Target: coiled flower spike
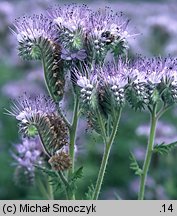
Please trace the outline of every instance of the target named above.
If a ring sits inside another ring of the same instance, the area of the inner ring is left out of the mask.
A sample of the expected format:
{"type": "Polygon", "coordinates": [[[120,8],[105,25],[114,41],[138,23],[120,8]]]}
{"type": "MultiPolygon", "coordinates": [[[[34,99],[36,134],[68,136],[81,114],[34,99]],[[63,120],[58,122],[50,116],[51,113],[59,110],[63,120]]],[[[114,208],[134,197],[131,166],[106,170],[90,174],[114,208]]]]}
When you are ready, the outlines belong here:
{"type": "Polygon", "coordinates": [[[42,15],[38,16],[37,14],[32,17],[26,17],[20,18],[16,20],[14,25],[19,48],[19,54],[23,59],[28,60],[41,60],[44,68],[44,72],[46,81],[49,91],[49,92],[55,101],[58,101],[62,99],[64,91],[65,79],[63,69],[63,62],[61,58],[61,46],[58,44],[57,35],[55,28],[51,21],[50,21],[42,15]]]}
{"type": "Polygon", "coordinates": [[[23,97],[16,101],[9,112],[9,114],[15,116],[19,122],[20,130],[24,135],[29,136],[36,136],[36,134],[39,134],[44,148],[46,153],[49,157],[64,146],[68,144],[68,129],[62,117],[56,113],[56,106],[51,99],[49,99],[43,96],[39,96],[35,98],[31,98],[24,95],[23,97]]]}
{"type": "MultiPolygon", "coordinates": [[[[93,73],[94,74],[90,73],[90,75],[86,74],[82,74],[77,71],[75,71],[75,75],[77,79],[77,85],[81,88],[80,93],[84,106],[87,106],[94,109],[95,105],[95,96],[97,85],[97,75],[93,73]]],[[[90,70],[87,65],[86,67],[87,69],[85,70],[90,70]]]]}
{"type": "Polygon", "coordinates": [[[164,104],[168,105],[172,104],[176,102],[177,94],[177,88],[176,84],[177,78],[177,59],[169,57],[165,58],[157,57],[152,58],[139,58],[134,62],[132,67],[129,70],[130,72],[128,76],[129,82],[127,86],[127,99],[135,108],[139,100],[139,108],[144,108],[144,105],[151,105],[161,100],[165,103],[164,104]],[[130,95],[134,90],[134,97],[132,97],[132,94],[130,95]]]}
{"type": "Polygon", "coordinates": [[[107,108],[108,106],[113,108],[115,108],[124,106],[125,102],[125,91],[124,89],[127,82],[125,78],[124,72],[125,66],[126,65],[120,58],[117,64],[113,63],[110,63],[106,64],[102,67],[100,67],[97,69],[101,80],[100,85],[100,90],[101,88],[103,92],[102,95],[102,101],[105,101],[105,105],[107,102],[107,108]]]}
{"type": "Polygon", "coordinates": [[[23,58],[27,60],[36,60],[41,59],[41,54],[40,50],[44,44],[48,41],[52,42],[51,43],[55,42],[56,38],[56,34],[55,30],[51,24],[51,22],[46,18],[42,15],[35,15],[32,17],[25,17],[17,19],[14,24],[17,40],[19,44],[19,55],[23,58]]]}
{"type": "Polygon", "coordinates": [[[93,54],[96,55],[96,58],[100,59],[102,55],[104,58],[108,51],[112,52],[114,56],[117,56],[124,53],[126,51],[127,47],[127,38],[130,37],[130,36],[127,30],[127,26],[129,22],[130,21],[124,18],[122,13],[118,14],[119,13],[114,13],[109,7],[105,7],[105,9],[99,9],[98,11],[94,12],[91,15],[90,22],[90,30],[88,35],[88,39],[90,43],[90,46],[93,47],[92,50],[93,54]]]}
{"type": "Polygon", "coordinates": [[[87,57],[86,50],[86,39],[88,31],[88,22],[90,14],[90,10],[86,5],[68,4],[70,5],[65,5],[63,8],[59,7],[53,8],[49,10],[49,16],[50,18],[56,26],[58,32],[60,44],[62,44],[62,58],[66,60],[83,60],[87,57]]]}

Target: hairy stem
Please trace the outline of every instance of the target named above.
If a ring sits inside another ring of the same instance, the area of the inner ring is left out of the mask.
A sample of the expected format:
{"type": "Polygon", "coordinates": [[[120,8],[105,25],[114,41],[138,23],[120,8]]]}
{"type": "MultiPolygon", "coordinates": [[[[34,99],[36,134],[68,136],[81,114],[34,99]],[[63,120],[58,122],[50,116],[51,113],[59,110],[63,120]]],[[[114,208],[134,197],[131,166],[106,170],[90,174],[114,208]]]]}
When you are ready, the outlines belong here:
{"type": "Polygon", "coordinates": [[[103,137],[104,143],[108,142],[107,141],[106,132],[105,133],[105,128],[100,112],[98,108],[97,111],[98,121],[101,129],[101,133],[103,137]]]}
{"type": "Polygon", "coordinates": [[[143,172],[140,178],[140,186],[139,190],[138,197],[139,200],[143,200],[144,198],[145,186],[148,172],[152,156],[153,152],[153,148],[155,136],[156,128],[157,121],[158,119],[156,115],[156,105],[154,105],[151,115],[151,123],[149,139],[147,148],[146,153],[146,154],[143,167],[143,172]]]}
{"type": "MultiPolygon", "coordinates": [[[[68,176],[68,180],[69,180],[74,172],[75,156],[75,145],[76,133],[78,121],[78,117],[79,103],[79,98],[76,96],[74,108],[73,118],[71,126],[69,131],[70,135],[70,139],[69,152],[72,163],[72,165],[70,169],[69,168],[68,176]]],[[[73,194],[72,193],[70,199],[75,199],[75,195],[73,194]]]]}
{"type": "Polygon", "coordinates": [[[58,108],[58,112],[63,119],[65,123],[68,128],[69,130],[71,126],[71,125],[67,118],[64,116],[59,106],[58,108]]]}
{"type": "Polygon", "coordinates": [[[112,132],[109,138],[107,143],[105,145],[104,153],[103,155],[101,164],[97,180],[95,189],[93,195],[93,200],[97,200],[100,193],[101,188],[103,181],[105,172],[109,157],[111,148],[115,138],[117,132],[120,119],[121,115],[121,109],[119,109],[119,112],[113,128],[112,131],[112,132]]]}

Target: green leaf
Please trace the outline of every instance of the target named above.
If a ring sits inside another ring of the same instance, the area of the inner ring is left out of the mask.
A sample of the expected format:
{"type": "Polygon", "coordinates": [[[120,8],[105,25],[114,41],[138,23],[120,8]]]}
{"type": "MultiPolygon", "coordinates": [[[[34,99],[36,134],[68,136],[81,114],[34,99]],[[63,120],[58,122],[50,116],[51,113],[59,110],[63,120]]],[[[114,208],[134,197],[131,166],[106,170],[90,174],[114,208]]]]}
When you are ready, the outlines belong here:
{"type": "Polygon", "coordinates": [[[112,48],[111,53],[113,53],[115,58],[117,58],[122,55],[125,55],[127,51],[128,47],[127,43],[124,41],[122,40],[117,43],[112,45],[111,48],[112,48]]]}
{"type": "Polygon", "coordinates": [[[75,171],[71,177],[71,180],[70,181],[74,182],[79,179],[82,178],[83,174],[83,167],[80,167],[79,169],[75,171]]]}
{"type": "Polygon", "coordinates": [[[77,188],[77,187],[76,183],[78,179],[82,178],[83,174],[83,167],[81,167],[73,173],[69,181],[70,189],[70,190],[74,192],[77,188]]]}
{"type": "Polygon", "coordinates": [[[173,149],[177,146],[177,142],[172,142],[174,143],[166,144],[165,143],[157,144],[155,145],[153,151],[156,153],[158,153],[162,155],[167,154],[173,149]]]}
{"type": "Polygon", "coordinates": [[[87,200],[93,200],[93,194],[95,189],[93,184],[91,184],[88,188],[88,192],[85,193],[86,199],[87,200]]]}
{"type": "Polygon", "coordinates": [[[44,167],[38,166],[36,165],[35,167],[39,170],[51,177],[54,177],[52,178],[57,177],[58,179],[58,177],[57,173],[53,170],[48,169],[44,167]]]}
{"type": "Polygon", "coordinates": [[[142,170],[139,166],[134,155],[131,153],[129,154],[131,154],[130,157],[130,161],[131,161],[130,165],[130,169],[132,169],[135,173],[135,174],[140,176],[141,174],[142,176],[143,171],[142,170]]]}
{"type": "Polygon", "coordinates": [[[54,186],[54,191],[58,191],[58,189],[61,193],[62,192],[64,191],[64,187],[62,186],[64,186],[61,181],[57,173],[53,170],[48,169],[44,167],[36,166],[35,166],[36,168],[48,176],[52,177],[50,178],[52,179],[48,182],[53,186],[54,186]]]}

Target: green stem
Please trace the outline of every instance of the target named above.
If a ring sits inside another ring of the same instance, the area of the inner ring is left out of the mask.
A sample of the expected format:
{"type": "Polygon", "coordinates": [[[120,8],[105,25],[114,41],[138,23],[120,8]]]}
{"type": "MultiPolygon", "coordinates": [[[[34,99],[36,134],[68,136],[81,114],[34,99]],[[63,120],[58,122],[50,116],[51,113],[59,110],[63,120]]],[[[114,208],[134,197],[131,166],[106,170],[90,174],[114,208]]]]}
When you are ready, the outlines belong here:
{"type": "Polygon", "coordinates": [[[48,183],[47,181],[48,188],[49,200],[54,200],[53,187],[51,183],[50,184],[51,178],[49,175],[48,179],[48,183]]]}
{"type": "Polygon", "coordinates": [[[103,137],[104,142],[106,143],[107,142],[106,131],[105,133],[105,128],[100,112],[98,108],[97,111],[98,121],[101,129],[101,133],[103,137]]]}
{"type": "Polygon", "coordinates": [[[146,153],[146,154],[143,167],[143,172],[140,178],[140,186],[139,190],[138,197],[139,200],[143,200],[144,198],[145,186],[148,172],[152,156],[153,152],[153,148],[155,136],[156,128],[157,121],[158,119],[156,115],[156,105],[154,105],[151,115],[151,125],[149,139],[147,148],[146,153]]]}
{"type": "Polygon", "coordinates": [[[58,112],[63,119],[67,127],[70,129],[71,125],[67,118],[64,116],[59,106],[58,108],[58,112]]]}
{"type": "Polygon", "coordinates": [[[66,196],[67,199],[69,199],[69,190],[68,192],[69,188],[69,185],[67,180],[61,171],[59,171],[58,174],[61,180],[65,186],[66,196]]]}
{"type": "Polygon", "coordinates": [[[157,114],[157,119],[158,119],[172,106],[166,105],[168,106],[164,106],[157,114]]]}
{"type": "Polygon", "coordinates": [[[46,188],[40,178],[37,178],[37,184],[38,188],[43,196],[44,199],[49,199],[50,201],[50,197],[46,189],[46,188]]]}
{"type": "Polygon", "coordinates": [[[104,176],[105,172],[109,157],[111,148],[115,138],[117,132],[120,119],[121,115],[121,109],[120,109],[114,126],[110,137],[108,142],[106,143],[103,156],[99,172],[97,180],[95,189],[93,195],[93,200],[97,200],[100,192],[104,176]]]}
{"type": "Polygon", "coordinates": [[[41,180],[41,176],[38,176],[37,179],[37,184],[40,191],[44,198],[45,199],[52,200],[54,199],[53,192],[53,188],[51,184],[50,183],[50,176],[46,176],[46,178],[42,179],[41,180]]]}
{"type": "MultiPolygon", "coordinates": [[[[75,145],[76,133],[78,121],[78,117],[79,103],[79,98],[76,96],[74,108],[73,118],[71,126],[69,131],[70,133],[70,138],[69,153],[72,163],[72,165],[70,169],[69,168],[68,176],[68,180],[69,180],[74,172],[75,156],[75,145]]],[[[73,195],[72,193],[70,199],[75,199],[74,193],[73,195]]]]}

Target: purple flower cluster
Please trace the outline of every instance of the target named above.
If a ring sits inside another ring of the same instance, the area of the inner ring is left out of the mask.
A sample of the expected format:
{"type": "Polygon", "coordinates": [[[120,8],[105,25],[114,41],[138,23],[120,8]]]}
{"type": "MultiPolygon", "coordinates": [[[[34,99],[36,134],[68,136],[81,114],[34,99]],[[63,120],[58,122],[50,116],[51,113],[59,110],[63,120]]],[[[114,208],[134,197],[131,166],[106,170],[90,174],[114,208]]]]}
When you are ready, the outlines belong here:
{"type": "Polygon", "coordinates": [[[39,121],[39,119],[49,114],[52,114],[56,112],[56,106],[52,99],[40,95],[33,98],[30,97],[25,94],[23,96],[16,100],[11,108],[12,111],[8,111],[11,115],[17,117],[15,118],[25,124],[34,124],[39,121]]]}
{"type": "Polygon", "coordinates": [[[18,166],[25,168],[26,171],[29,172],[33,173],[35,169],[34,165],[40,165],[42,162],[41,153],[42,155],[42,146],[41,146],[39,138],[32,139],[24,138],[23,140],[22,138],[22,143],[14,145],[15,149],[15,152],[12,153],[12,155],[16,162],[15,164],[18,166]]]}
{"type": "Polygon", "coordinates": [[[72,33],[73,32],[77,31],[78,29],[82,29],[83,32],[87,33],[88,29],[88,22],[90,15],[91,11],[86,5],[82,5],[70,4],[63,7],[59,7],[50,9],[49,12],[49,16],[58,27],[59,29],[67,31],[72,33]]]}
{"type": "Polygon", "coordinates": [[[41,57],[40,48],[41,50],[41,45],[43,45],[48,41],[52,43],[56,42],[56,31],[50,20],[42,15],[35,15],[32,17],[25,17],[17,19],[14,24],[15,28],[15,32],[19,46],[19,55],[28,60],[35,59],[40,59],[41,57]]]}
{"type": "MultiPolygon", "coordinates": [[[[100,90],[107,89],[104,91],[111,93],[114,99],[119,106],[124,103],[125,98],[131,106],[136,109],[142,109],[151,104],[158,102],[159,99],[163,101],[164,103],[169,104],[176,102],[177,96],[177,84],[176,86],[177,78],[177,62],[176,58],[170,58],[172,57],[164,58],[157,57],[151,58],[139,58],[135,61],[131,62],[126,62],[121,59],[120,58],[117,64],[112,63],[108,63],[103,66],[96,66],[92,69],[87,68],[87,73],[80,70],[81,77],[79,75],[77,83],[81,88],[81,93],[89,95],[88,99],[92,93],[96,91],[99,93],[100,90]],[[86,86],[92,84],[93,80],[93,73],[94,75],[94,82],[97,84],[89,88],[86,92],[86,86]]],[[[111,97],[107,99],[111,101],[111,97]]]]}
{"type": "Polygon", "coordinates": [[[68,60],[78,60],[82,61],[89,57],[100,58],[101,52],[106,54],[110,49],[113,53],[120,45],[120,50],[126,48],[126,43],[127,39],[130,35],[127,30],[128,20],[123,17],[122,13],[114,13],[111,9],[107,7],[103,10],[93,11],[85,5],[70,4],[62,7],[53,8],[48,11],[48,19],[42,15],[35,15],[32,17],[26,17],[20,18],[15,22],[16,34],[19,47],[20,55],[27,60],[36,59],[40,59],[41,43],[45,44],[46,39],[52,44],[58,42],[61,48],[62,52],[61,58],[68,60]]]}
{"type": "Polygon", "coordinates": [[[118,14],[119,13],[115,13],[108,7],[104,8],[106,9],[99,9],[98,11],[94,12],[91,14],[90,23],[90,34],[93,39],[93,43],[97,51],[99,50],[103,52],[105,45],[113,44],[115,45],[123,41],[125,42],[130,35],[127,30],[127,26],[129,22],[130,21],[124,18],[122,13],[118,14]]]}
{"type": "Polygon", "coordinates": [[[137,82],[144,82],[148,83],[157,84],[163,81],[168,81],[166,80],[172,81],[173,84],[176,84],[177,66],[177,59],[175,58],[170,57],[164,58],[160,57],[157,57],[153,58],[139,58],[132,67],[132,69],[130,77],[134,77],[137,82]]]}
{"type": "Polygon", "coordinates": [[[32,17],[25,17],[17,19],[14,24],[18,33],[17,34],[17,39],[19,43],[23,43],[23,41],[27,40],[34,41],[40,38],[40,37],[47,38],[52,38],[52,31],[51,26],[49,20],[42,15],[38,16],[39,15],[35,15],[32,17]]]}

